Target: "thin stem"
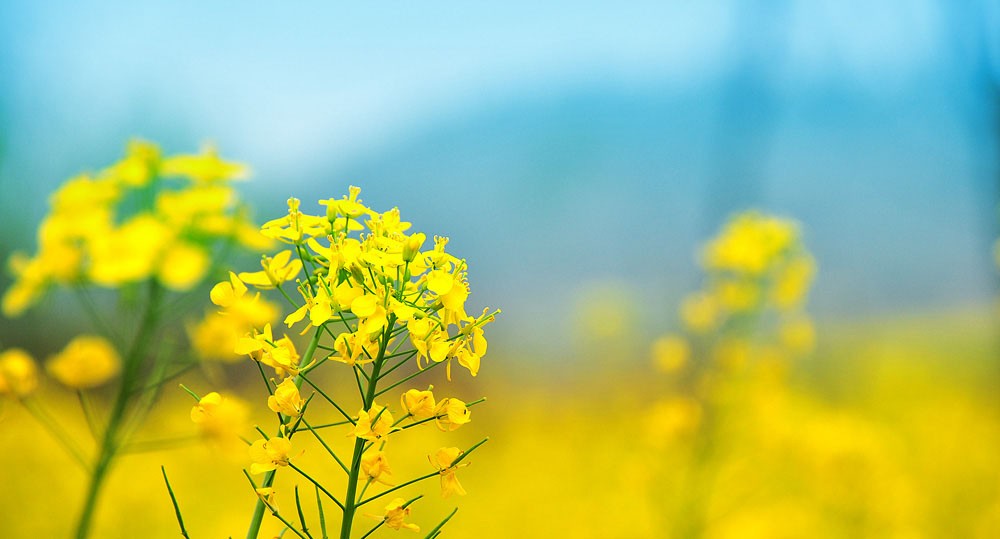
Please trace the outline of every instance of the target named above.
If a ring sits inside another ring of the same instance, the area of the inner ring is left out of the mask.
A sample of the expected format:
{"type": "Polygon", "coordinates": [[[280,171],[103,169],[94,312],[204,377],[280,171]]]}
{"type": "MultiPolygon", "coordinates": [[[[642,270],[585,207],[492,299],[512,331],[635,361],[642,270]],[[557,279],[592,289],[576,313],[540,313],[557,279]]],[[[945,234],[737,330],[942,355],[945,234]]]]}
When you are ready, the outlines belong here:
{"type": "Polygon", "coordinates": [[[334,496],[328,491],[317,481],[310,476],[305,472],[293,464],[289,462],[288,466],[297,472],[305,478],[311,482],[325,494],[329,498],[337,505],[342,509],[344,509],[344,505],[334,496]]]}
{"type": "Polygon", "coordinates": [[[411,375],[407,376],[402,379],[379,391],[375,396],[380,396],[385,393],[429,371],[438,365],[446,362],[442,361],[440,362],[436,362],[424,369],[419,370],[411,375]]]}
{"type": "Polygon", "coordinates": [[[457,507],[446,517],[433,529],[429,532],[425,539],[432,539],[436,537],[440,534],[440,530],[444,527],[444,525],[457,513],[458,509],[457,507]]]}
{"type": "Polygon", "coordinates": [[[161,465],[161,471],[173,506],[175,511],[175,515],[179,526],[182,537],[189,538],[189,536],[186,530],[178,503],[171,486],[169,480],[165,471],[165,467],[161,465]]]}
{"type": "Polygon", "coordinates": [[[314,485],[319,519],[322,536],[322,539],[328,539],[325,516],[323,506],[320,495],[319,487],[314,485]]]}
{"type": "Polygon", "coordinates": [[[352,424],[356,424],[356,421],[319,387],[301,373],[300,372],[299,377],[306,382],[324,398],[328,402],[336,408],[346,420],[352,424]]]}
{"type": "Polygon", "coordinates": [[[302,422],[306,425],[307,429],[312,433],[324,448],[334,459],[343,470],[346,473],[350,474],[350,472],[346,465],[344,464],[336,454],[326,443],[315,431],[315,428],[311,427],[308,422],[307,423],[303,417],[302,422]]]}
{"type": "Polygon", "coordinates": [[[412,484],[440,475],[440,471],[435,471],[406,482],[368,498],[364,499],[357,504],[358,507],[362,506],[368,503],[412,484]]]}
{"type": "Polygon", "coordinates": [[[24,398],[21,402],[28,411],[50,434],[85,471],[90,471],[90,467],[82,451],[71,437],[58,422],[41,407],[32,400],[24,398]]]}
{"type": "Polygon", "coordinates": [[[119,429],[126,412],[140,369],[145,350],[155,330],[158,320],[158,310],[162,291],[157,282],[151,278],[149,282],[148,302],[140,324],[125,360],[122,377],[99,451],[76,530],[76,539],[85,539],[89,534],[98,498],[111,465],[119,449],[119,429]]]}
{"type": "MultiPolygon", "coordinates": [[[[358,479],[360,475],[361,460],[365,447],[365,440],[357,437],[355,444],[347,486],[347,491],[345,495],[345,506],[341,530],[340,539],[350,539],[356,508],[360,506],[356,502],[358,479]]],[[[363,395],[363,410],[370,410],[374,400],[380,371],[385,361],[386,351],[396,320],[395,315],[390,315],[383,331],[378,353],[374,361],[367,390],[363,395]]],[[[358,380],[360,386],[360,378],[358,380]]]]}
{"type": "Polygon", "coordinates": [[[294,488],[294,495],[296,506],[297,512],[301,526],[302,532],[311,539],[313,539],[307,528],[306,522],[302,508],[300,499],[298,486],[296,485],[294,488]]]}
{"type": "MultiPolygon", "coordinates": [[[[246,535],[247,539],[257,539],[262,522],[265,506],[263,499],[258,498],[256,502],[248,531],[246,535]]],[[[305,352],[301,357],[299,367],[300,369],[310,361],[315,353],[322,334],[322,329],[326,326],[320,326],[315,332],[305,352]]],[[[264,487],[270,487],[273,483],[275,475],[275,471],[271,470],[265,475],[264,482],[264,487]]],[[[300,373],[293,380],[297,387],[301,387],[302,381],[306,379],[300,373]]]]}
{"type": "MultiPolygon", "coordinates": [[[[286,519],[278,512],[276,507],[264,503],[264,496],[257,492],[257,487],[248,473],[244,469],[243,472],[254,489],[259,501],[268,507],[266,508],[271,511],[271,514],[284,524],[286,528],[291,530],[302,539],[311,539],[304,535],[297,529],[286,519]]],[[[271,485],[267,485],[268,488],[271,485]]]]}

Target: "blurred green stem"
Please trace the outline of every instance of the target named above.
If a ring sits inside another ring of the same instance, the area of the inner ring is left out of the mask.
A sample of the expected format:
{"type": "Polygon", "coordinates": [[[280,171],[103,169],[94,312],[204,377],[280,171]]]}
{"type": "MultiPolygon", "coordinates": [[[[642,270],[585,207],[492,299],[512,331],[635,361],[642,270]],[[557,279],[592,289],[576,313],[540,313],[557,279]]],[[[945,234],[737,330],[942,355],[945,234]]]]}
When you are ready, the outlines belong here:
{"type": "Polygon", "coordinates": [[[112,463],[120,448],[119,432],[135,385],[140,382],[139,374],[146,349],[158,323],[159,306],[162,290],[152,278],[149,282],[148,301],[139,327],[125,359],[121,382],[107,424],[90,480],[83,508],[76,529],[76,539],[85,539],[89,535],[97,503],[112,463]]]}

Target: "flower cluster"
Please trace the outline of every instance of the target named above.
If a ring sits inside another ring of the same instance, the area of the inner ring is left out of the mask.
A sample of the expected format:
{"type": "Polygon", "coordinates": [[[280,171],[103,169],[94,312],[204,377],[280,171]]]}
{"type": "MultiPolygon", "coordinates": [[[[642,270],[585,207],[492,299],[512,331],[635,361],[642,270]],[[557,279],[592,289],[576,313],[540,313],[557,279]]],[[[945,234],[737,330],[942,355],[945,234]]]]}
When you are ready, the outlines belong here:
{"type": "MultiPolygon", "coordinates": [[[[276,435],[259,438],[250,445],[250,475],[266,474],[262,484],[253,483],[256,490],[270,489],[276,472],[287,467],[315,483],[294,461],[293,436],[304,429],[316,434],[324,427],[342,424],[355,449],[350,459],[341,459],[326,441],[322,445],[349,477],[343,501],[321,488],[343,511],[342,536],[350,532],[356,508],[417,481],[439,476],[442,496],[466,494],[456,475],[459,464],[478,444],[465,451],[455,447],[442,447],[429,458],[434,470],[420,478],[394,486],[387,441],[410,428],[431,422],[444,432],[451,432],[470,422],[470,407],[483,400],[468,403],[455,397],[436,398],[432,388],[400,390],[400,409],[393,413],[383,395],[443,364],[447,380],[451,380],[454,362],[476,377],[488,347],[483,328],[500,312],[485,309],[476,317],[465,310],[469,292],[466,262],[445,251],[449,239],[412,232],[396,207],[381,214],[364,205],[355,186],[346,197],[318,201],[326,210],[321,216],[304,213],[299,199],[288,199],[288,213],[261,226],[262,235],[285,246],[274,253],[261,256],[260,270],[231,273],[211,290],[210,299],[220,310],[210,315],[222,320],[238,320],[250,327],[241,337],[224,339],[232,351],[256,363],[268,388],[267,407],[281,418],[276,435]],[[314,369],[333,364],[356,379],[361,403],[357,409],[328,394],[311,379],[314,369]],[[265,293],[276,293],[293,306],[282,321],[289,332],[313,335],[304,350],[270,323],[276,308],[261,295],[265,293]],[[310,404],[318,394],[344,421],[317,426],[305,419],[318,405],[310,404]],[[390,489],[365,497],[369,488],[380,484],[390,489]],[[306,382],[316,391],[306,398],[300,391],[306,382]]],[[[398,529],[418,527],[401,522],[413,500],[394,499],[379,523],[398,529]]],[[[277,517],[282,518],[263,498],[258,507],[268,506],[277,517]]],[[[220,343],[223,339],[206,337],[206,342],[220,343]]],[[[191,413],[199,418],[200,402],[191,413]]],[[[259,530],[259,516],[250,527],[259,530]]]]}
{"type": "Polygon", "coordinates": [[[813,345],[813,327],[802,307],[815,273],[815,262],[803,246],[798,226],[791,221],[750,211],[733,217],[717,237],[708,242],[702,254],[702,265],[707,275],[703,289],[684,298],[679,313],[689,336],[673,334],[663,336],[653,344],[654,361],[662,371],[675,372],[685,367],[693,353],[709,348],[711,358],[733,366],[744,364],[752,348],[763,346],[769,352],[794,356],[809,352],[813,345]]]}
{"type": "Polygon", "coordinates": [[[89,284],[113,288],[154,278],[166,288],[175,291],[188,291],[205,277],[212,263],[212,247],[220,241],[234,241],[248,247],[259,248],[267,244],[247,218],[245,209],[240,205],[230,181],[246,176],[246,167],[224,161],[211,149],[196,155],[163,156],[157,145],[136,140],[130,144],[126,156],[119,162],[95,174],[82,174],[66,182],[50,198],[50,210],[38,228],[38,248],[34,257],[19,253],[12,257],[10,265],[16,279],[14,284],[3,296],[2,308],[6,316],[17,316],[40,299],[50,286],[89,284]]]}
{"type": "MultiPolygon", "coordinates": [[[[198,364],[183,338],[184,296],[205,282],[223,255],[237,248],[265,249],[272,244],[249,219],[247,208],[240,202],[232,181],[246,176],[246,167],[222,160],[212,148],[198,154],[165,156],[155,144],[135,140],[120,161],[95,173],[80,174],[64,183],[49,199],[49,209],[38,229],[36,254],[15,253],[9,261],[15,281],[2,297],[3,315],[17,316],[42,299],[49,290],[60,287],[72,292],[94,325],[95,334],[78,335],[46,362],[46,373],[64,387],[75,390],[95,448],[88,452],[61,423],[68,416],[49,413],[45,404],[32,395],[38,384],[37,366],[26,352],[12,348],[0,355],[0,394],[13,394],[89,475],[90,483],[75,533],[80,538],[88,535],[99,496],[115,458],[132,443],[130,437],[150,414],[162,383],[198,364]],[[109,406],[99,408],[91,400],[90,391],[118,380],[109,406]],[[103,299],[115,295],[117,301],[104,303],[103,299]]],[[[235,303],[227,320],[210,319],[187,328],[189,340],[204,359],[223,346],[228,356],[247,327],[277,317],[277,309],[259,301],[241,306],[235,303]]],[[[237,408],[216,397],[203,401],[198,419],[209,438],[220,438],[224,423],[240,415],[237,408]]]]}

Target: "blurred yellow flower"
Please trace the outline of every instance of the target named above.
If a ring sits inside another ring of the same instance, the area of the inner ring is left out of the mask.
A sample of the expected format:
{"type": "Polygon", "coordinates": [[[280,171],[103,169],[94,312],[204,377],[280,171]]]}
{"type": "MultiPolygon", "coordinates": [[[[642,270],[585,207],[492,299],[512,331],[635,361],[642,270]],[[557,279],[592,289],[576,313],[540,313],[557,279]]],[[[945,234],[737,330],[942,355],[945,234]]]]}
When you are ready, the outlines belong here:
{"type": "Polygon", "coordinates": [[[167,248],[159,264],[158,279],[165,287],[177,291],[187,291],[200,283],[208,271],[211,261],[208,254],[204,248],[185,242],[177,242],[167,248]]]}
{"type": "Polygon", "coordinates": [[[12,348],[0,352],[0,395],[9,394],[19,397],[25,396],[34,391],[38,384],[37,367],[32,357],[22,349],[12,348]]]}
{"type": "Polygon", "coordinates": [[[736,216],[727,223],[721,234],[707,245],[703,257],[705,267],[711,270],[720,270],[751,274],[761,274],[779,257],[784,255],[791,246],[798,235],[797,227],[793,222],[755,212],[747,212],[736,216]]]}
{"type": "Polygon", "coordinates": [[[203,149],[200,154],[188,155],[180,155],[169,157],[163,160],[161,167],[161,174],[165,176],[187,176],[200,183],[210,183],[245,178],[248,174],[248,170],[245,165],[223,161],[219,156],[214,147],[210,146],[203,149]]]}
{"type": "Polygon", "coordinates": [[[680,315],[683,322],[688,329],[696,333],[701,333],[706,332],[714,328],[717,323],[719,312],[719,307],[716,300],[711,295],[704,293],[695,293],[685,298],[682,303],[680,309],[680,315]]]}
{"type": "Polygon", "coordinates": [[[210,392],[202,397],[199,401],[191,410],[190,415],[191,419],[199,428],[200,433],[207,438],[219,441],[228,441],[237,438],[242,431],[248,426],[249,412],[247,405],[242,401],[233,397],[225,397],[216,392],[210,392]]]}
{"type": "Polygon", "coordinates": [[[52,357],[48,362],[46,367],[50,375],[67,387],[78,389],[83,389],[95,387],[105,383],[118,374],[121,368],[121,360],[113,345],[102,337],[86,335],[81,335],[76,337],[58,354],[52,357]]]}
{"type": "Polygon", "coordinates": [[[681,369],[688,363],[691,352],[690,347],[687,340],[677,335],[666,335],[653,342],[652,349],[652,354],[653,362],[662,372],[671,373],[676,372],[681,369]]]}

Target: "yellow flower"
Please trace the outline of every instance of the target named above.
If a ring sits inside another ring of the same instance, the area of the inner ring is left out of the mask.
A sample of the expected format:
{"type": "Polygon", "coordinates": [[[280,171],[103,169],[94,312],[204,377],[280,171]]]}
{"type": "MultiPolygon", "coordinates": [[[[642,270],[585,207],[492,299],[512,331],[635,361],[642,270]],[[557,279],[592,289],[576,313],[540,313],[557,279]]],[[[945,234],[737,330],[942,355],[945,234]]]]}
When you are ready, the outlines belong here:
{"type": "Polygon", "coordinates": [[[240,164],[227,162],[220,159],[214,147],[208,146],[198,155],[180,155],[169,157],[163,160],[161,167],[161,174],[165,176],[186,176],[200,183],[221,182],[236,179],[241,179],[248,176],[248,170],[246,166],[240,164]]]}
{"type": "Polygon", "coordinates": [[[667,335],[658,339],[653,343],[652,352],[653,360],[657,367],[664,372],[669,373],[676,372],[685,366],[689,359],[691,353],[689,343],[683,338],[676,335],[667,335]]]}
{"type": "Polygon", "coordinates": [[[235,349],[235,353],[249,355],[252,359],[275,369],[277,375],[284,376],[297,373],[299,369],[298,362],[300,358],[294,345],[287,335],[278,340],[274,339],[269,322],[264,327],[262,332],[246,336],[240,338],[235,349]]]}
{"type": "Polygon", "coordinates": [[[752,212],[746,212],[735,217],[727,223],[721,234],[710,242],[705,250],[704,257],[705,266],[710,269],[730,271],[755,275],[761,274],[791,247],[798,236],[797,226],[793,222],[752,212]]]}
{"type": "Polygon", "coordinates": [[[73,339],[64,350],[50,359],[47,365],[48,372],[61,383],[68,387],[76,389],[83,389],[95,387],[105,383],[119,373],[121,366],[121,360],[115,348],[105,339],[95,336],[82,335],[73,339]]]}
{"type": "Polygon", "coordinates": [[[214,304],[224,308],[229,307],[246,294],[248,289],[235,273],[230,271],[229,274],[230,278],[229,282],[224,281],[216,284],[210,291],[210,299],[214,304]]]}
{"type": "Polygon", "coordinates": [[[688,435],[695,431],[700,423],[702,412],[702,405],[696,400],[688,397],[674,396],[657,403],[652,409],[647,419],[647,432],[654,443],[660,447],[675,438],[688,435]]]}
{"type": "Polygon", "coordinates": [[[274,390],[274,394],[268,397],[268,406],[272,411],[295,417],[301,415],[303,405],[305,401],[301,396],[298,388],[291,377],[282,381],[274,390]]]}
{"type": "Polygon", "coordinates": [[[471,413],[464,402],[458,399],[452,398],[445,398],[438,403],[434,411],[435,421],[436,425],[443,431],[452,431],[456,430],[463,425],[471,421],[470,417],[471,413]]]}
{"type": "Polygon", "coordinates": [[[406,501],[402,498],[395,498],[386,506],[384,519],[385,525],[396,530],[404,528],[416,532],[420,531],[419,526],[411,523],[405,523],[404,519],[409,515],[411,511],[409,507],[404,507],[406,501]]]}
{"type": "Polygon", "coordinates": [[[318,201],[320,204],[327,206],[328,219],[331,214],[342,216],[352,219],[356,219],[363,215],[370,215],[375,214],[371,210],[364,206],[358,196],[360,193],[360,188],[353,186],[349,186],[349,195],[341,199],[332,199],[318,201]]]}
{"type": "Polygon", "coordinates": [[[192,407],[190,414],[191,419],[199,428],[200,433],[207,438],[219,441],[235,440],[247,425],[249,416],[248,406],[240,400],[232,397],[225,397],[216,392],[210,392],[202,397],[196,405],[192,407]]]}
{"type": "Polygon", "coordinates": [[[456,472],[457,467],[454,463],[464,452],[456,447],[442,447],[432,456],[428,457],[432,465],[439,470],[441,478],[441,493],[443,498],[446,498],[453,494],[464,495],[467,493],[457,479],[456,472]]]}
{"type": "Polygon", "coordinates": [[[402,407],[413,419],[418,420],[429,418],[435,415],[436,404],[432,390],[434,386],[430,386],[427,390],[423,391],[415,389],[410,389],[401,396],[401,401],[402,407]]]}
{"type": "Polygon", "coordinates": [[[699,333],[707,332],[715,327],[719,319],[719,307],[716,300],[710,295],[703,293],[699,293],[686,297],[682,303],[680,310],[681,318],[687,328],[694,332],[699,333]]]}
{"type": "Polygon", "coordinates": [[[390,487],[392,484],[381,478],[382,475],[391,475],[391,469],[383,451],[368,450],[361,460],[361,468],[362,476],[358,478],[370,481],[377,481],[390,487]]]}
{"type": "Polygon", "coordinates": [[[379,344],[377,340],[373,341],[366,336],[359,340],[358,333],[347,333],[346,332],[338,335],[334,342],[334,349],[339,355],[331,355],[332,360],[341,362],[351,366],[368,363],[373,361],[378,352],[379,344]]]}
{"type": "Polygon", "coordinates": [[[260,289],[270,289],[295,279],[302,269],[302,262],[298,258],[292,259],[292,253],[289,249],[278,253],[273,257],[263,257],[261,263],[264,270],[252,273],[244,272],[239,274],[239,278],[244,282],[260,289]]]}
{"type": "Polygon", "coordinates": [[[255,492],[260,500],[273,512],[280,513],[276,503],[277,491],[272,487],[255,488],[255,492]]]}
{"type": "Polygon", "coordinates": [[[203,247],[184,242],[178,242],[169,247],[164,254],[159,266],[158,279],[165,287],[177,291],[185,291],[189,290],[201,282],[208,270],[211,261],[208,254],[203,247]]]}
{"type": "Polygon", "coordinates": [[[91,246],[91,262],[89,276],[92,281],[103,286],[114,287],[123,284],[142,280],[152,275],[161,257],[164,248],[170,241],[174,233],[170,228],[150,214],[141,214],[132,218],[116,229],[107,234],[95,238],[91,246]]]}
{"type": "Polygon", "coordinates": [[[263,439],[256,440],[249,448],[249,452],[252,463],[250,469],[250,473],[257,474],[274,470],[279,467],[287,466],[289,464],[291,445],[288,439],[281,437],[274,437],[267,440],[263,439]]]}
{"type": "Polygon", "coordinates": [[[261,227],[261,233],[266,237],[284,242],[297,244],[302,243],[305,239],[326,234],[328,222],[324,219],[317,217],[306,215],[299,211],[300,203],[299,199],[289,198],[288,203],[289,211],[287,216],[267,222],[261,227]]]}
{"type": "Polygon", "coordinates": [[[111,177],[130,187],[142,187],[147,185],[154,176],[159,166],[160,156],[160,149],[154,144],[140,140],[134,140],[129,142],[127,149],[127,154],[125,158],[104,171],[102,175],[111,177]]]}
{"type": "Polygon", "coordinates": [[[29,354],[22,349],[12,348],[0,352],[0,395],[9,393],[18,397],[23,397],[34,391],[37,386],[38,381],[36,364],[29,354]]]}
{"type": "Polygon", "coordinates": [[[808,256],[799,256],[788,262],[785,266],[778,270],[772,293],[773,299],[778,308],[787,309],[797,307],[803,302],[814,277],[816,270],[814,260],[808,256]]]}
{"type": "Polygon", "coordinates": [[[384,439],[392,432],[399,429],[392,427],[393,417],[390,411],[381,405],[373,404],[370,410],[367,411],[361,410],[357,421],[350,434],[358,438],[361,438],[373,442],[379,441],[384,439]]]}
{"type": "Polygon", "coordinates": [[[811,320],[805,316],[798,316],[783,322],[779,330],[779,337],[782,345],[794,354],[803,354],[812,351],[815,345],[815,329],[811,320]]]}

